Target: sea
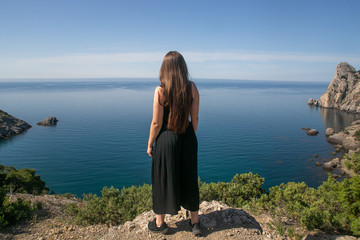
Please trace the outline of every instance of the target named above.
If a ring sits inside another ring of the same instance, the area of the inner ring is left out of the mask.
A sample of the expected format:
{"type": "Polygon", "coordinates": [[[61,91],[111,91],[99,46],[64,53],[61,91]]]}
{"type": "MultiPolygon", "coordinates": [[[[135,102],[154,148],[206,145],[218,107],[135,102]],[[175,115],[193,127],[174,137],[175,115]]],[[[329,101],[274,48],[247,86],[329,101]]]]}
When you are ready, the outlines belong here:
{"type": "MultiPolygon", "coordinates": [[[[154,90],[159,84],[158,79],[45,79],[1,80],[0,85],[0,109],[31,124],[32,128],[24,133],[5,140],[0,140],[0,164],[13,166],[17,168],[34,168],[51,190],[58,194],[71,193],[80,196],[89,193],[99,194],[103,186],[120,188],[151,183],[151,159],[146,153],[147,144],[152,116],[152,105],[154,90]],[[46,127],[35,125],[48,116],[55,116],[59,121],[56,126],[46,127]]],[[[326,141],[325,132],[326,128],[331,127],[338,131],[342,130],[359,116],[330,109],[311,107],[306,104],[310,97],[319,98],[327,89],[328,83],[269,81],[257,81],[210,79],[192,79],[197,85],[200,95],[199,125],[197,134],[198,142],[198,174],[202,182],[231,181],[234,175],[251,172],[265,178],[264,188],[288,182],[304,182],[312,187],[318,187],[329,175],[320,167],[315,166],[315,161],[325,161],[333,158],[334,146],[326,141]],[[316,128],[320,133],[316,136],[308,136],[302,128],[316,128]]]]}

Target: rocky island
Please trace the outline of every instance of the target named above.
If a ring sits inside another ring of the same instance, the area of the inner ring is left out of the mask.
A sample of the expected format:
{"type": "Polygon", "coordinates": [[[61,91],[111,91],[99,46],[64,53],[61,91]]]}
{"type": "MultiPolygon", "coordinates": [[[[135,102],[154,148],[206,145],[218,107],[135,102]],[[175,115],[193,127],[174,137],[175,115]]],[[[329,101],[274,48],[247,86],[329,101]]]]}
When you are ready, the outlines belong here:
{"type": "Polygon", "coordinates": [[[37,125],[42,126],[53,126],[57,124],[58,120],[56,117],[52,117],[50,116],[46,118],[40,122],[37,123],[37,125]]]}
{"type": "Polygon", "coordinates": [[[313,98],[309,98],[308,104],[325,108],[330,108],[337,109],[343,111],[356,113],[360,113],[360,71],[356,71],[355,68],[346,62],[342,62],[337,65],[335,74],[333,79],[329,85],[327,90],[321,97],[319,101],[313,98]]]}
{"type": "Polygon", "coordinates": [[[11,115],[1,110],[0,111],[0,140],[3,139],[19,134],[32,127],[31,125],[26,122],[11,115]]]}

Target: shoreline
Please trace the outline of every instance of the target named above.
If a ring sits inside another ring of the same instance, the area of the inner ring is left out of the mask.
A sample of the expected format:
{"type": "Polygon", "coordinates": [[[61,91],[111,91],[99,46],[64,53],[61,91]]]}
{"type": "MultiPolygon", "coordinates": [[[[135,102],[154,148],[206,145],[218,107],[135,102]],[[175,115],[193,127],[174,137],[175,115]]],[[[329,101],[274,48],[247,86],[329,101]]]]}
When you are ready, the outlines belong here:
{"type": "MultiPolygon", "coordinates": [[[[360,151],[360,139],[358,140],[357,134],[360,134],[360,119],[356,119],[358,120],[353,121],[350,126],[346,127],[343,131],[338,132],[334,132],[332,128],[329,128],[326,130],[332,132],[332,134],[327,135],[326,138],[327,141],[334,146],[335,150],[340,149],[340,155],[336,157],[332,158],[325,163],[330,163],[338,158],[338,163],[334,162],[332,166],[331,164],[326,168],[323,167],[324,171],[328,172],[334,176],[331,172],[333,171],[337,171],[341,174],[341,177],[345,177],[349,178],[354,176],[357,174],[353,172],[355,171],[350,170],[345,166],[346,156],[351,156],[355,153],[360,151]]],[[[339,178],[340,176],[335,176],[335,178],[339,178]]]]}

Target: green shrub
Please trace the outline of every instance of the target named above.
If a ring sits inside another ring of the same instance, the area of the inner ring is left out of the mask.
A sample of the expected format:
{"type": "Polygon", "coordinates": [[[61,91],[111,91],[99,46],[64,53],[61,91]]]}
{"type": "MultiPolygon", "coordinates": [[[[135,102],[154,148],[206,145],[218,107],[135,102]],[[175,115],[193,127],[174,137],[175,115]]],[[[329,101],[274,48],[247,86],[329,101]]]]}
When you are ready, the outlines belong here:
{"type": "Polygon", "coordinates": [[[280,222],[276,222],[275,221],[274,226],[276,230],[280,236],[284,236],[285,230],[285,229],[282,223],[280,222]]]}
{"type": "Polygon", "coordinates": [[[360,151],[353,153],[351,157],[349,155],[345,155],[345,157],[346,161],[344,163],[346,168],[350,170],[352,170],[358,175],[360,175],[360,151]]]}
{"type": "Polygon", "coordinates": [[[346,179],[342,182],[337,182],[330,174],[328,180],[316,189],[308,187],[305,183],[295,183],[291,182],[270,188],[269,194],[258,199],[256,203],[256,207],[261,207],[266,210],[270,210],[277,217],[286,216],[296,220],[309,230],[318,229],[330,232],[335,231],[349,233],[360,236],[360,177],[356,176],[350,179],[346,179]]]}
{"type": "Polygon", "coordinates": [[[12,225],[23,219],[30,217],[35,207],[32,207],[30,201],[25,201],[21,199],[17,199],[16,201],[12,202],[9,201],[9,197],[7,195],[6,197],[6,192],[4,188],[0,188],[0,229],[4,228],[10,225],[12,225]]]}
{"type": "Polygon", "coordinates": [[[46,193],[50,190],[45,186],[45,182],[41,180],[40,176],[35,174],[35,170],[26,168],[21,169],[17,169],[11,166],[5,166],[0,164],[0,186],[4,186],[7,192],[14,193],[20,193],[39,194],[46,193]]]}
{"type": "Polygon", "coordinates": [[[258,174],[254,174],[250,172],[251,173],[242,174],[240,175],[236,174],[233,179],[229,182],[207,183],[199,181],[200,201],[210,201],[214,200],[221,201],[231,206],[240,207],[251,202],[253,200],[260,197],[265,191],[262,187],[265,178],[261,178],[258,174]]]}
{"type": "MultiPolygon", "coordinates": [[[[347,219],[350,223],[350,228],[351,232],[356,235],[360,236],[360,176],[355,176],[350,179],[346,179],[341,183],[341,187],[337,190],[337,196],[341,205],[341,206],[344,211],[344,216],[342,216],[346,222],[347,219]]],[[[344,224],[343,222],[340,223],[344,224]]]]}
{"type": "Polygon", "coordinates": [[[35,209],[39,207],[39,205],[32,205],[30,201],[26,201],[19,198],[15,201],[10,202],[8,196],[6,195],[8,192],[13,193],[24,193],[39,194],[48,192],[49,189],[45,186],[45,182],[42,181],[39,175],[35,175],[35,170],[31,169],[24,168],[19,170],[11,166],[5,166],[0,164],[0,228],[4,228],[10,225],[14,224],[23,219],[30,217],[35,209]]]}
{"type": "Polygon", "coordinates": [[[125,221],[131,220],[137,216],[138,215],[146,211],[148,211],[152,209],[152,189],[150,185],[146,184],[143,185],[138,187],[134,186],[128,188],[124,188],[121,190],[123,211],[123,216],[125,221]]]}
{"type": "Polygon", "coordinates": [[[152,206],[151,187],[150,185],[145,184],[137,187],[133,186],[128,188],[124,188],[120,191],[113,187],[110,188],[104,187],[101,192],[101,198],[95,194],[88,194],[84,196],[84,202],[81,204],[69,204],[67,207],[67,212],[75,217],[75,223],[82,225],[102,223],[114,225],[121,224],[126,221],[131,220],[141,213],[150,210],[152,206]]]}

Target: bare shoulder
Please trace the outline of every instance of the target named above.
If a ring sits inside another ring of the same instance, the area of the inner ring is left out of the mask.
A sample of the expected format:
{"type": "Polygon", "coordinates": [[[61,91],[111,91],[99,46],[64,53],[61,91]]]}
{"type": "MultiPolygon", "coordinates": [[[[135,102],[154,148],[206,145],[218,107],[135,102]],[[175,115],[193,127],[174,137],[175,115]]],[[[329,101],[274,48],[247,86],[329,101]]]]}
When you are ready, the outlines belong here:
{"type": "Polygon", "coordinates": [[[199,93],[196,85],[193,81],[189,81],[191,82],[191,88],[193,97],[198,97],[199,95],[199,93]]]}
{"type": "Polygon", "coordinates": [[[154,97],[154,101],[156,101],[160,103],[161,104],[163,104],[164,99],[164,95],[163,93],[164,89],[160,86],[159,86],[155,88],[154,97]]]}
{"type": "Polygon", "coordinates": [[[163,96],[163,88],[161,86],[157,86],[155,89],[155,93],[156,95],[160,95],[160,97],[163,96]]]}

